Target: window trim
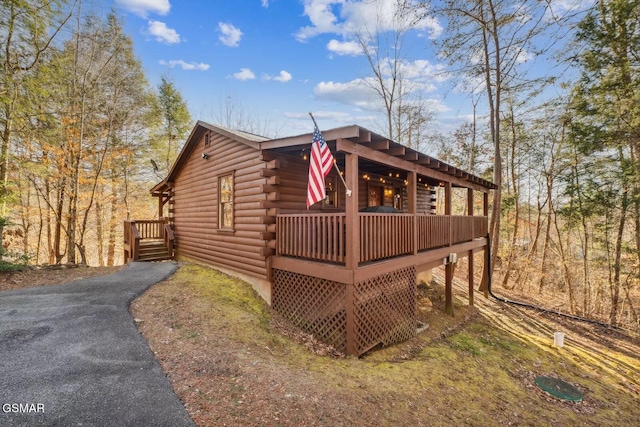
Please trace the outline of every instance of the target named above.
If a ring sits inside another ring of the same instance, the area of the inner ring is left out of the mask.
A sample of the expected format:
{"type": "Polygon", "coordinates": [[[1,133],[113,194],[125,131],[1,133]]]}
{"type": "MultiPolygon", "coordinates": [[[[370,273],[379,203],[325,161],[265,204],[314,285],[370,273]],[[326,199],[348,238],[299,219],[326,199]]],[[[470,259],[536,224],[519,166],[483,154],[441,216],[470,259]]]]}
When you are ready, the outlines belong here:
{"type": "Polygon", "coordinates": [[[217,204],[218,210],[217,227],[218,231],[229,232],[233,232],[235,225],[235,202],[234,204],[235,196],[235,170],[229,173],[218,175],[218,197],[217,204]],[[223,179],[228,178],[228,176],[231,180],[231,202],[222,202],[222,193],[221,188],[223,179]],[[231,203],[232,217],[230,226],[222,226],[223,222],[224,208],[223,204],[228,204],[226,203],[231,203]]]}

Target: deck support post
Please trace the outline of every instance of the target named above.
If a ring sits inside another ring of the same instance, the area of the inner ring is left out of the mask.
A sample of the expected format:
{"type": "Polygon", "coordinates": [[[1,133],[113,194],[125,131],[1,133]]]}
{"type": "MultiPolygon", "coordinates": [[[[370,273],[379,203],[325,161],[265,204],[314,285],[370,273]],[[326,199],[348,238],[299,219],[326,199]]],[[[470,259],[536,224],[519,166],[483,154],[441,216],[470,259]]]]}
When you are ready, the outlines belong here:
{"type": "Polygon", "coordinates": [[[489,257],[489,251],[485,245],[484,252],[484,265],[482,277],[481,285],[479,290],[483,292],[485,298],[489,299],[488,282],[489,266],[490,262],[489,257]]]}
{"type": "MultiPolygon", "coordinates": [[[[468,299],[470,307],[474,305],[474,259],[473,251],[472,250],[468,252],[468,290],[469,294],[468,299]]],[[[474,217],[474,190],[471,188],[467,188],[467,211],[469,216],[474,217]]],[[[475,238],[475,233],[474,224],[472,221],[471,225],[472,229],[472,238],[475,238]]]]}
{"type": "MultiPolygon", "coordinates": [[[[485,298],[489,298],[488,287],[488,272],[490,261],[487,247],[485,245],[484,252],[484,261],[482,279],[479,289],[480,292],[481,290],[484,294],[485,298]]],[[[483,195],[483,215],[488,217],[489,205],[489,193],[486,191],[483,195]]],[[[486,243],[489,244],[489,242],[486,243]]]]}
{"type": "MultiPolygon", "coordinates": [[[[449,257],[445,267],[445,312],[448,314],[453,316],[453,290],[452,285],[455,265],[449,257]]],[[[445,195],[444,206],[445,215],[449,216],[449,225],[448,229],[449,237],[449,241],[448,245],[452,246],[453,231],[452,228],[452,222],[450,217],[452,212],[452,186],[451,182],[444,182],[445,195]]]]}
{"type": "Polygon", "coordinates": [[[355,339],[355,320],[354,313],[355,309],[354,304],[354,283],[345,283],[346,297],[346,351],[347,355],[357,355],[355,339]]]}
{"type": "Polygon", "coordinates": [[[453,290],[452,285],[455,267],[455,263],[454,263],[449,260],[445,267],[445,312],[449,315],[454,316],[453,307],[453,290]]]}
{"type": "Polygon", "coordinates": [[[472,249],[468,253],[468,277],[469,297],[468,301],[470,306],[474,306],[474,254],[472,249]]]}

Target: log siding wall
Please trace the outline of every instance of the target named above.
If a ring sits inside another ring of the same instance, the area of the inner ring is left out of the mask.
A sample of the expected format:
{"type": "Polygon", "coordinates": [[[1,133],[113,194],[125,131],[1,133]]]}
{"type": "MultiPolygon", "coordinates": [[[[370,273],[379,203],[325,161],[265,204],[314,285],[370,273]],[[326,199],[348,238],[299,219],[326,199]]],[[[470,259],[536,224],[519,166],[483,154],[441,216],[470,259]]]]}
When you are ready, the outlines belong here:
{"type": "Polygon", "coordinates": [[[267,180],[261,176],[261,171],[265,166],[265,162],[260,159],[260,151],[222,135],[210,131],[208,147],[204,145],[206,133],[198,142],[174,183],[174,223],[176,239],[176,252],[178,256],[242,272],[260,279],[268,279],[269,275],[264,250],[266,243],[264,237],[267,226],[262,218],[266,216],[266,210],[261,203],[267,198],[261,187],[267,180]],[[218,194],[219,185],[218,178],[232,173],[234,177],[234,196],[233,200],[234,222],[232,230],[219,229],[218,194]],[[203,153],[208,155],[207,159],[202,158],[203,153]]]}

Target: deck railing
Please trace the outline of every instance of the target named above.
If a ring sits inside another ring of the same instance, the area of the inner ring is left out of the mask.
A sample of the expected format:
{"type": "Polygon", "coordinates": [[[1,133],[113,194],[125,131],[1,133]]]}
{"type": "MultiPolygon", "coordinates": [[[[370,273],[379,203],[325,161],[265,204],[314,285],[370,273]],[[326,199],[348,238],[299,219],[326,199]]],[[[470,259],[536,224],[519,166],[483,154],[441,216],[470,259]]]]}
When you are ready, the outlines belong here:
{"type": "Polygon", "coordinates": [[[158,220],[136,220],[135,223],[140,235],[140,238],[146,240],[164,240],[165,234],[165,226],[168,222],[164,219],[160,219],[158,220]]]}
{"type": "Polygon", "coordinates": [[[345,214],[341,213],[331,214],[277,215],[277,233],[276,242],[278,254],[303,258],[341,263],[345,262],[345,214]]]}
{"type": "Polygon", "coordinates": [[[368,213],[359,213],[360,235],[360,262],[366,262],[402,255],[413,253],[413,229],[414,227],[412,214],[390,214],[368,213]]]}
{"type": "Polygon", "coordinates": [[[418,251],[446,246],[450,243],[450,216],[430,215],[417,215],[418,235],[418,251]]]}
{"type": "MultiPolygon", "coordinates": [[[[277,216],[276,239],[277,254],[314,260],[344,263],[346,254],[346,213],[332,214],[290,214],[277,216]]],[[[359,262],[368,262],[413,253],[414,247],[414,214],[359,213],[360,241],[360,253],[359,262]]],[[[484,216],[451,216],[416,214],[415,219],[417,229],[417,251],[423,251],[460,243],[486,236],[489,220],[484,216]]]]}

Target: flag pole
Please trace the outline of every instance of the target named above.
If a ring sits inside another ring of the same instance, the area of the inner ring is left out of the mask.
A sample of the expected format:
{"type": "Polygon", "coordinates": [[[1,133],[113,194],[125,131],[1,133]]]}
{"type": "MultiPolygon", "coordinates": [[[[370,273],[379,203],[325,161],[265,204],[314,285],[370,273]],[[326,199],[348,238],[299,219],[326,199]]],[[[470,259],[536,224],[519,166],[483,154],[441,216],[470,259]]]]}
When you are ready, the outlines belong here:
{"type": "MultiPolygon", "coordinates": [[[[345,187],[347,196],[351,196],[352,192],[348,187],[340,169],[338,166],[336,160],[335,162],[334,160],[333,165],[336,169],[338,173],[338,175],[342,181],[345,187]]],[[[308,113],[312,120],[314,124],[315,128],[319,129],[316,121],[311,112],[308,113]]]]}

